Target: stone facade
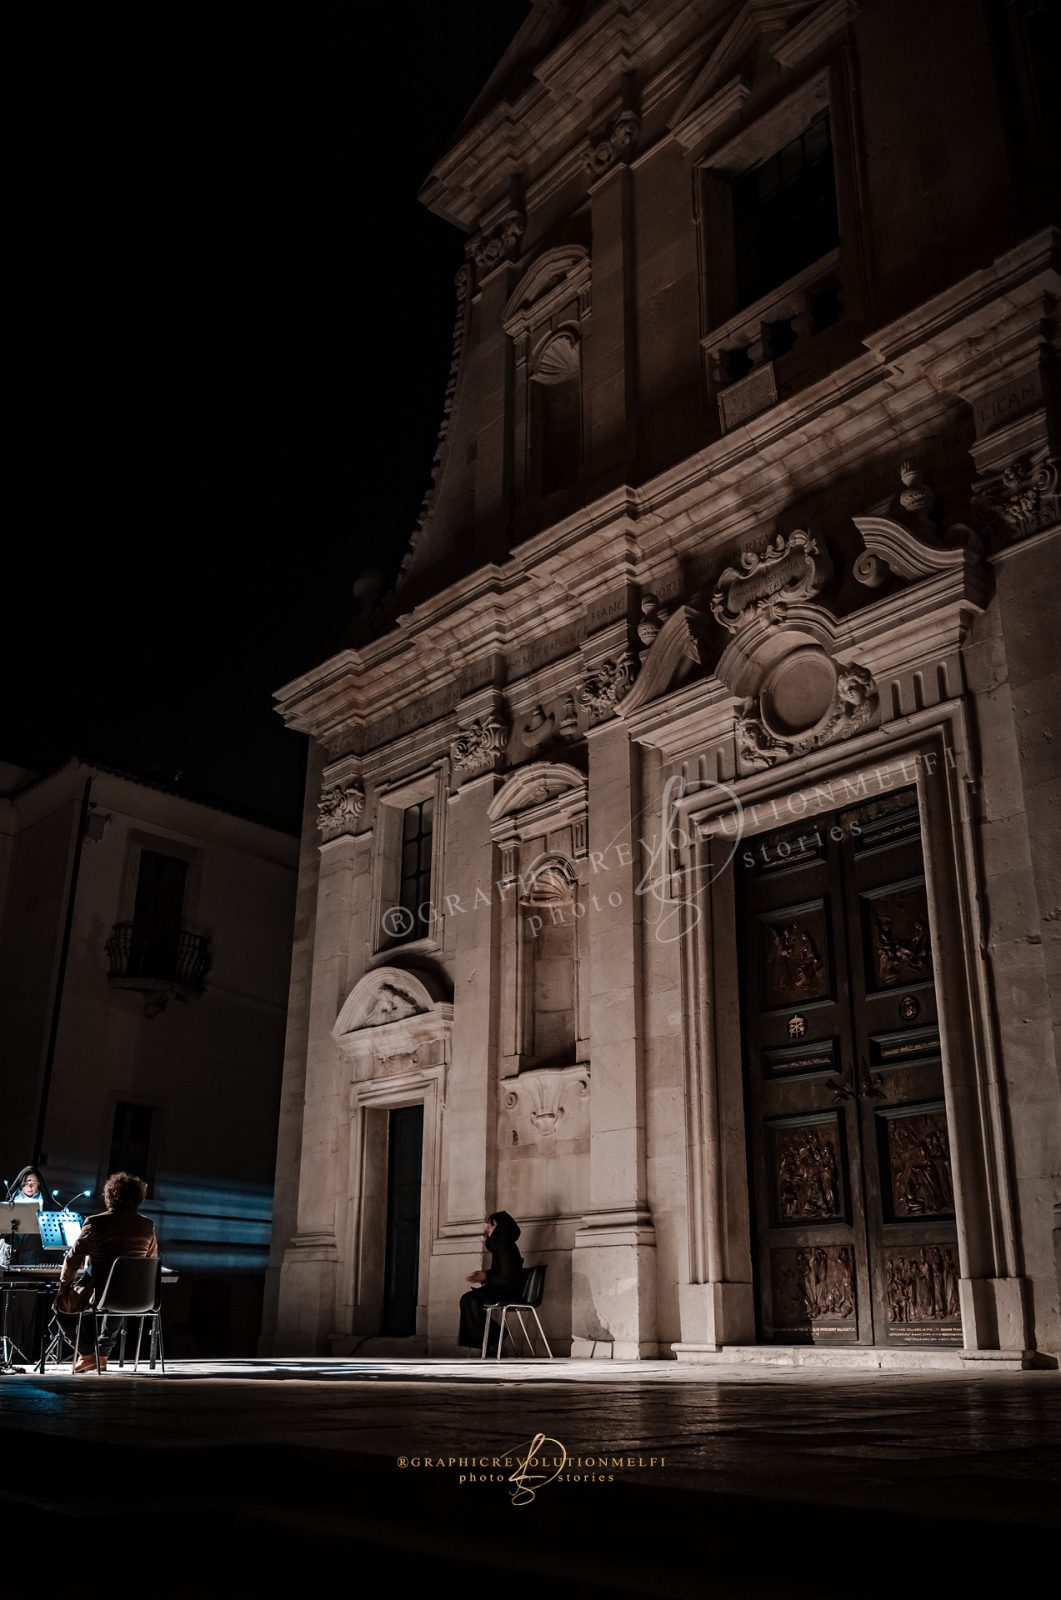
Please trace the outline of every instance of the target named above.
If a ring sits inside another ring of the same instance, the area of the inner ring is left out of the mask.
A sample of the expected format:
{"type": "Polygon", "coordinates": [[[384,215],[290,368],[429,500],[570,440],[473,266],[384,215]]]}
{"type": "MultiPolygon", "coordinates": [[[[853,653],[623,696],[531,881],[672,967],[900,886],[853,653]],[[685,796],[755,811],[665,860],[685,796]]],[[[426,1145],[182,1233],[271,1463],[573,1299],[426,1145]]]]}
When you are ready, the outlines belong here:
{"type": "Polygon", "coordinates": [[[281,690],[279,711],[312,745],[304,849],[281,1128],[271,1299],[278,1352],[402,1349],[453,1352],[456,1301],[480,1260],[482,1214],[501,1205],[521,1220],[525,1259],[548,1264],[544,1320],[555,1349],[578,1356],[698,1358],[775,1339],[786,1315],[800,1340],[862,1364],[869,1352],[990,1365],[1061,1352],[1055,1238],[1061,1148],[1057,741],[1058,445],[1054,391],[1058,242],[1038,184],[1032,8],[1011,7],[1001,42],[980,0],[898,8],[887,0],[788,0],[782,5],[617,1],[593,8],[537,6],[422,192],[427,205],[469,233],[445,426],[422,520],[377,635],[281,690]],[[415,1249],[399,1267],[393,1113],[423,1107],[415,1249]],[[831,910],[786,903],[783,874],[755,901],[749,875],[783,851],[831,884],[831,910]],[[795,170],[788,234],[811,244],[785,255],[770,195],[795,170]],[[795,214],[811,189],[836,217],[819,235],[795,214]],[[872,876],[891,849],[912,867],[884,893],[872,876]],[[399,1327],[390,1304],[403,1271],[416,1309],[399,1327]],[[792,1002],[754,1005],[757,982],[792,1002]],[[870,952],[844,970],[840,947],[870,952]]]}

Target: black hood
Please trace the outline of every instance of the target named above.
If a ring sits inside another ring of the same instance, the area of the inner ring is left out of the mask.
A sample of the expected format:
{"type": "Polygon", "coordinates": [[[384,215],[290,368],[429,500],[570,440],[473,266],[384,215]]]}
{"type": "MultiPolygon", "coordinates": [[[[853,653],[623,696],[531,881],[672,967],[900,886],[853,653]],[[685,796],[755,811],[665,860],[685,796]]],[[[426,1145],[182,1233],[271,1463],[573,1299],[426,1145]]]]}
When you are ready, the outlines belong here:
{"type": "Polygon", "coordinates": [[[505,1210],[490,1214],[489,1220],[495,1223],[495,1231],[486,1238],[486,1248],[492,1253],[499,1243],[514,1243],[519,1239],[521,1231],[514,1219],[505,1210]]]}

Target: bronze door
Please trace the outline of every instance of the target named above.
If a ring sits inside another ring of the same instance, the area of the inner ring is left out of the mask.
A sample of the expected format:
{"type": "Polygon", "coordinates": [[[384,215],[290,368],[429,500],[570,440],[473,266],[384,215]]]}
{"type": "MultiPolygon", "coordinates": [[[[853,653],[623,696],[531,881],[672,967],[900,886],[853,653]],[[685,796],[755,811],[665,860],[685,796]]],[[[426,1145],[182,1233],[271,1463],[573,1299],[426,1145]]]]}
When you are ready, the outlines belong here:
{"type": "Polygon", "coordinates": [[[737,860],[747,1112],[760,1330],[767,1341],[833,1344],[961,1344],[953,1192],[916,791],[909,789],[748,840],[737,860]]]}

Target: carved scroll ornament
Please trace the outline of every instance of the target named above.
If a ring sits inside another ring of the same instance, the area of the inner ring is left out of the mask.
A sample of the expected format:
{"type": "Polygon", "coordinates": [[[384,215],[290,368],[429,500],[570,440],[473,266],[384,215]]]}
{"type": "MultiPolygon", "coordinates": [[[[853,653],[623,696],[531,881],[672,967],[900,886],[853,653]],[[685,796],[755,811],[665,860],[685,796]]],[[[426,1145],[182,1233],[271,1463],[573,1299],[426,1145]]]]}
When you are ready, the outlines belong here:
{"type": "Polygon", "coordinates": [[[735,633],[755,617],[764,613],[773,622],[783,621],[786,607],[796,602],[809,600],[820,591],[831,575],[832,565],[827,553],[809,532],[797,530],[788,535],[778,534],[764,552],[743,551],[739,568],[729,567],[721,575],[711,601],[713,616],[729,631],[735,633]]]}
{"type": "Polygon", "coordinates": [[[972,502],[973,519],[988,532],[1019,540],[1052,526],[1061,518],[1061,497],[1058,492],[1058,465],[1052,455],[1044,449],[1013,462],[997,473],[974,484],[972,502]]]}
{"type": "Polygon", "coordinates": [[[497,768],[503,759],[507,747],[510,731],[508,722],[495,711],[477,719],[461,731],[451,747],[451,758],[455,769],[463,780],[497,768]]]}
{"type": "Polygon", "coordinates": [[[625,649],[618,657],[606,659],[585,675],[577,692],[578,701],[589,708],[592,720],[597,723],[612,714],[636,678],[637,664],[631,651],[625,649]]]}
{"type": "Polygon", "coordinates": [[[323,839],[327,841],[347,832],[352,832],[365,807],[365,791],[362,782],[356,779],[323,791],[317,809],[318,826],[323,839]]]}

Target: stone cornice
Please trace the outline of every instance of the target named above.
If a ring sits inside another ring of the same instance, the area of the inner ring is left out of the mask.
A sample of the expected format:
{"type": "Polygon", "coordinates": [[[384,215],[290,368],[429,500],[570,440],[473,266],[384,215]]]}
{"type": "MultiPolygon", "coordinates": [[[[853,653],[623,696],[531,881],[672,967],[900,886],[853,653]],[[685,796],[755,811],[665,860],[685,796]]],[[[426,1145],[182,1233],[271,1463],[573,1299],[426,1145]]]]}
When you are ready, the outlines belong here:
{"type": "Polygon", "coordinates": [[[511,103],[502,100],[464,130],[458,142],[440,159],[419,194],[430,210],[468,231],[476,226],[481,214],[515,174],[533,166],[538,180],[549,179],[548,166],[570,164],[572,145],[582,145],[587,113],[612,95],[623,75],[637,70],[652,79],[660,75],[659,61],[669,50],[687,60],[691,53],[684,47],[692,19],[686,0],[607,0],[533,67],[533,82],[511,103]]]}
{"type": "Polygon", "coordinates": [[[1056,276],[1056,234],[1043,232],[864,341],[868,350],[806,389],[639,487],[623,486],[518,545],[506,561],[487,565],[400,617],[395,628],[358,651],[346,650],[277,692],[278,709],[289,726],[311,734],[329,746],[379,717],[381,705],[414,728],[454,710],[461,676],[493,659],[546,644],[565,630],[586,631],[593,604],[626,585],[655,588],[694,558],[701,566],[742,539],[761,537],[795,496],[855,466],[884,445],[902,451],[903,442],[941,418],[940,387],[922,373],[918,335],[931,342],[934,363],[945,366],[949,350],[966,365],[975,336],[998,326],[998,301],[1011,318],[1022,308],[1031,317],[1056,276]]]}

